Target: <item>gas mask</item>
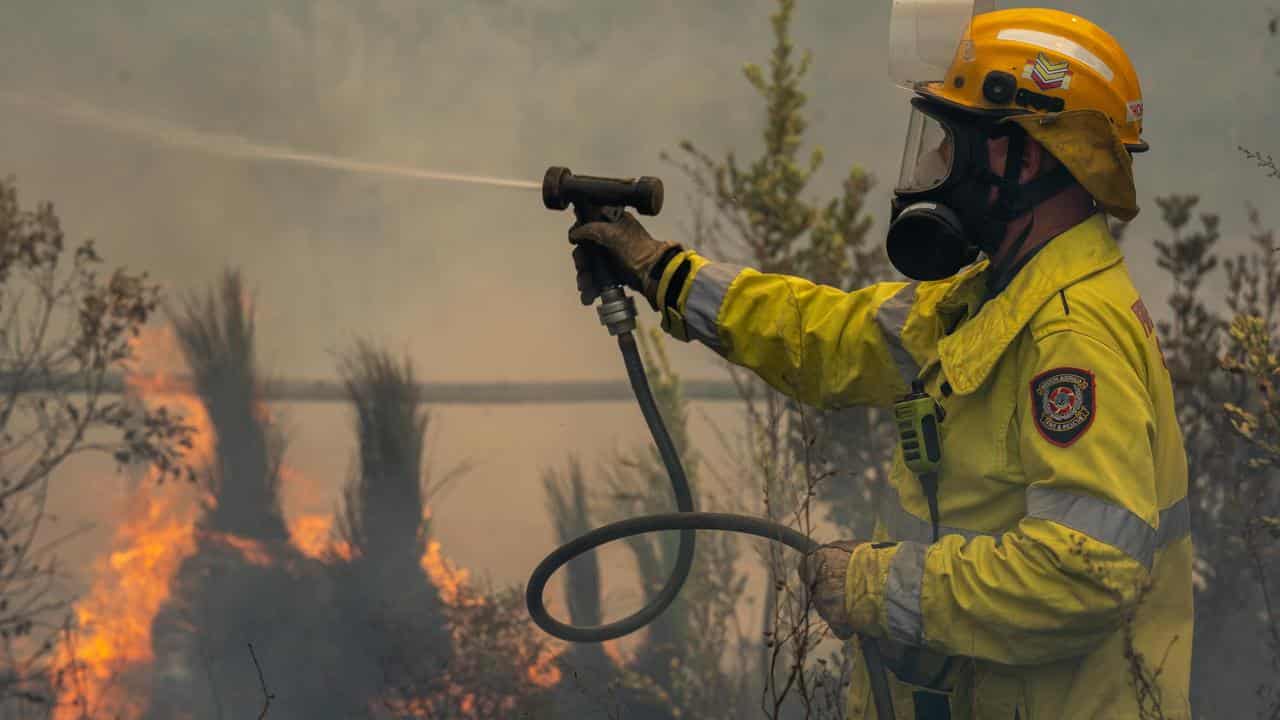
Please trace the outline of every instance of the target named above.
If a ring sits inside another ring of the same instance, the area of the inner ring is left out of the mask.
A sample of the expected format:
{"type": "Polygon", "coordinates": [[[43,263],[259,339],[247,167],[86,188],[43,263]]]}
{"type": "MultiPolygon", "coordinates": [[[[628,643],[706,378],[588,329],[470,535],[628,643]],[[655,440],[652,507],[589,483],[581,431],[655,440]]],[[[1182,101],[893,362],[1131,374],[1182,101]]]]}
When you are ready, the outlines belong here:
{"type": "Polygon", "coordinates": [[[1000,122],[1000,117],[977,116],[916,97],[913,102],[900,176],[895,190],[886,245],[888,256],[894,267],[909,278],[924,281],[948,278],[977,259],[980,251],[992,256],[1003,240],[1008,223],[1068,186],[1073,179],[1062,165],[1024,185],[1018,183],[1026,137],[1017,124],[1000,122]],[[1005,173],[996,175],[989,166],[988,141],[1002,137],[1010,138],[1005,173]],[[991,189],[997,189],[994,204],[991,189]]]}

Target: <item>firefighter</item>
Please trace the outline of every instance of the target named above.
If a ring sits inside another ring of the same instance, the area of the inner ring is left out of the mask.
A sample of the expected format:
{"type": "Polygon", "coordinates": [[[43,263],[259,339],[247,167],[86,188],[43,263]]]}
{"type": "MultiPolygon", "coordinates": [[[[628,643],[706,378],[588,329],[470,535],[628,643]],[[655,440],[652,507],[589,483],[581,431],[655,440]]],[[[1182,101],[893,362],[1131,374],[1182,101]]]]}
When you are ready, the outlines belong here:
{"type": "MultiPolygon", "coordinates": [[[[1017,9],[973,15],[942,81],[915,84],[903,167],[885,245],[891,262],[911,282],[884,282],[850,292],[710,260],[675,243],[655,241],[630,214],[615,222],[581,222],[570,230],[584,303],[597,296],[581,245],[604,247],[661,316],[663,329],[680,340],[696,340],[800,402],[824,408],[893,405],[914,389],[935,404],[940,461],[929,479],[911,470],[899,446],[874,537],[824,546],[801,565],[817,609],[838,637],[878,643],[887,663],[898,718],[1138,718],[1140,693],[1153,692],[1166,718],[1188,718],[1192,624],[1192,562],[1185,457],[1167,369],[1152,324],[1106,219],[1131,220],[1137,213],[1131,154],[1146,150],[1140,84],[1128,57],[1112,37],[1082,17],[1047,9],[1017,9]]],[[[875,717],[864,667],[854,668],[847,717],[875,717]]]]}

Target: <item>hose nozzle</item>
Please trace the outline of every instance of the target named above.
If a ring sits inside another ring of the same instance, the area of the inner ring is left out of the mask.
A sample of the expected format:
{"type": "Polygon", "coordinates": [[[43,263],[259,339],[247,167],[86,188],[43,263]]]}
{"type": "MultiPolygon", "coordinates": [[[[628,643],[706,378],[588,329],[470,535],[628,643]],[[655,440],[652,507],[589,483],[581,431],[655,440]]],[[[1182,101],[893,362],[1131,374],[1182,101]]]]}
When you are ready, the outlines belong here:
{"type": "MultiPolygon", "coordinates": [[[[603,209],[602,217],[610,222],[615,222],[623,213],[622,207],[632,207],[642,215],[658,215],[663,205],[663,185],[660,179],[653,177],[622,179],[574,175],[568,168],[553,165],[545,173],[542,188],[544,207],[561,211],[573,203],[580,222],[595,218],[598,210],[603,209]]],[[[593,247],[590,252],[591,272],[597,287],[602,288],[597,310],[601,322],[614,337],[635,331],[637,313],[634,302],[624,291],[604,251],[593,247]]]]}
{"type": "Polygon", "coordinates": [[[625,179],[583,176],[575,176],[567,167],[551,166],[545,173],[542,188],[544,206],[549,209],[564,210],[572,203],[603,207],[613,206],[633,208],[642,215],[656,216],[662,209],[664,193],[662,181],[654,177],[643,177],[632,179],[625,179]]]}

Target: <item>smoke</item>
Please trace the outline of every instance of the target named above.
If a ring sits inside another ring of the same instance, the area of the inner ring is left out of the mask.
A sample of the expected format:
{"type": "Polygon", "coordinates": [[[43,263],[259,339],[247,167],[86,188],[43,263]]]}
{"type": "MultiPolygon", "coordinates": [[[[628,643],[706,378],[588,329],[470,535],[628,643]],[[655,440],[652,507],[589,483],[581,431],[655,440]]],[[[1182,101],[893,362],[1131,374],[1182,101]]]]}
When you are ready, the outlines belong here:
{"type": "MultiPolygon", "coordinates": [[[[218,138],[252,138],[260,145],[398,167],[447,168],[462,174],[533,179],[553,164],[602,175],[657,175],[667,183],[667,210],[644,224],[660,237],[682,241],[690,224],[689,185],[657,156],[688,137],[714,152],[736,147],[744,159],[756,147],[761,105],[739,73],[743,61],[767,59],[769,0],[640,3],[525,0],[425,3],[420,0],[252,0],[103,3],[13,0],[0,8],[0,57],[7,91],[31,98],[68,97],[218,138]]],[[[360,334],[414,358],[425,380],[519,380],[621,377],[617,354],[589,311],[578,307],[564,234],[570,218],[543,210],[534,194],[450,183],[422,184],[189,152],[21,109],[9,103],[0,114],[0,173],[16,175],[27,198],[57,201],[70,237],[95,236],[107,261],[146,270],[175,292],[206,285],[218,267],[237,264],[258,293],[259,351],[264,373],[332,377],[332,353],[360,334]]],[[[1134,268],[1150,262],[1146,241],[1157,232],[1152,194],[1201,191],[1230,236],[1244,200],[1267,207],[1277,188],[1234,152],[1236,143],[1280,152],[1270,128],[1280,125],[1273,63],[1259,62],[1267,2],[1250,0],[1226,14],[1211,2],[1056,1],[1106,26],[1131,52],[1143,77],[1153,151],[1136,162],[1144,213],[1130,230],[1134,268]]],[[[559,464],[567,450],[582,449],[584,464],[645,434],[633,406],[446,408],[435,414],[442,466],[482,457],[471,481],[448,495],[434,528],[463,565],[485,569],[502,581],[519,582],[553,540],[541,507],[537,468],[559,464]]],[[[812,140],[824,148],[828,166],[818,180],[828,193],[855,161],[881,178],[870,208],[886,208],[907,115],[905,96],[886,81],[885,50],[889,4],[815,0],[797,8],[796,45],[815,51],[809,90],[812,140]]],[[[291,460],[330,491],[316,505],[330,507],[353,449],[343,407],[293,407],[291,460]]],[[[673,348],[675,366],[689,376],[718,376],[717,360],[699,347],[673,348]]],[[[70,523],[90,512],[81,483],[55,487],[55,503],[70,523]]],[[[717,437],[698,422],[693,441],[715,458],[717,437]]],[[[1147,297],[1163,297],[1162,277],[1136,278],[1147,297]]],[[[73,563],[95,552],[95,537],[67,550],[73,563]]],[[[617,595],[604,613],[632,609],[635,599],[617,595]]],[[[722,428],[736,428],[731,410],[712,409],[722,428]]],[[[86,467],[68,480],[100,478],[102,469],[86,467]]],[[[620,582],[605,565],[607,590],[620,582]]]]}
{"type": "MultiPolygon", "coordinates": [[[[116,108],[211,136],[251,138],[260,144],[401,167],[443,168],[459,174],[536,179],[553,163],[596,174],[674,176],[657,158],[658,152],[730,117],[728,98],[747,99],[751,90],[735,78],[740,57],[727,64],[710,58],[739,44],[729,37],[703,37],[685,22],[726,16],[723,8],[582,8],[568,2],[478,4],[465,10],[388,0],[363,4],[308,2],[155,5],[127,19],[105,9],[71,12],[60,7],[31,7],[22,21],[44,31],[47,42],[16,56],[4,88],[32,97],[71,96],[98,108],[116,108]],[[599,62],[606,57],[635,58],[635,66],[622,70],[599,62]],[[91,39],[74,32],[92,24],[91,39]]],[[[0,128],[25,139],[10,160],[34,196],[52,198],[67,210],[71,227],[98,235],[111,257],[148,270],[178,289],[208,281],[204,269],[235,262],[263,292],[264,360],[299,374],[332,375],[328,352],[367,330],[403,345],[414,357],[432,356],[432,379],[617,377],[610,344],[600,341],[593,319],[577,307],[564,235],[571,219],[544,210],[537,197],[466,186],[397,183],[179,152],[20,110],[0,117],[0,128]],[[513,367],[503,347],[542,347],[513,367]],[[516,305],[523,320],[512,324],[500,310],[516,305]],[[599,348],[587,361],[572,348],[599,348]]],[[[668,215],[652,224],[658,234],[677,235],[682,203],[673,203],[668,215]]],[[[732,34],[750,27],[740,17],[721,26],[732,34]]],[[[745,115],[729,122],[749,134],[752,123],[745,115]]],[[[768,26],[755,22],[754,35],[765,40],[768,26]]]]}
{"type": "MultiPolygon", "coordinates": [[[[767,58],[769,1],[644,4],[493,0],[460,5],[389,0],[355,4],[327,0],[207,3],[146,0],[122,6],[16,0],[0,13],[7,90],[38,97],[61,95],[219,136],[252,138],[261,144],[399,167],[443,168],[462,175],[537,179],[549,164],[604,175],[659,175],[668,183],[667,210],[645,224],[660,236],[682,240],[689,224],[688,184],[657,155],[687,137],[713,150],[755,147],[759,106],[739,72],[742,62],[767,58]]],[[[109,254],[181,288],[208,281],[206,269],[235,263],[264,288],[264,359],[293,373],[329,375],[328,352],[367,330],[396,341],[415,357],[432,356],[432,379],[618,377],[610,346],[575,303],[564,238],[569,218],[544,211],[535,197],[463,185],[409,184],[182,153],[18,110],[0,117],[6,172],[16,172],[32,197],[52,198],[66,209],[73,230],[99,237],[109,254]],[[535,348],[513,365],[507,347],[535,348]]],[[[1153,151],[1137,161],[1147,211],[1132,232],[1144,238],[1155,231],[1150,194],[1200,189],[1230,229],[1239,202],[1266,200],[1258,175],[1234,152],[1235,143],[1266,149],[1276,116],[1273,73],[1245,74],[1265,45],[1265,2],[1250,0],[1235,13],[1215,13],[1207,3],[1108,3],[1092,0],[1064,4],[1107,27],[1129,48],[1144,75],[1153,151]],[[1191,64],[1177,49],[1211,42],[1216,50],[1191,64]],[[1182,179],[1205,178],[1202,189],[1182,179]]],[[[819,179],[831,190],[852,161],[863,163],[881,180],[869,207],[884,209],[906,119],[905,96],[886,80],[885,55],[889,3],[822,2],[803,3],[797,13],[797,45],[814,50],[810,111],[813,141],[826,149],[827,169],[819,179]]],[[[716,372],[707,354],[679,353],[679,364],[703,375],[716,372]]]]}

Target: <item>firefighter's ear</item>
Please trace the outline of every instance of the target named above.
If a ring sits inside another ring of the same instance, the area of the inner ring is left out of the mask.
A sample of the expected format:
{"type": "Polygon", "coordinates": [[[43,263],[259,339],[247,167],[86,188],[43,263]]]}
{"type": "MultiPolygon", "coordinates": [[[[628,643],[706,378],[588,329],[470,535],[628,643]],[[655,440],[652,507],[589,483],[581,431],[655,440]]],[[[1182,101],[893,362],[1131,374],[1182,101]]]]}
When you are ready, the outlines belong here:
{"type": "Polygon", "coordinates": [[[1019,184],[1026,184],[1053,168],[1054,159],[1041,144],[1032,138],[1027,137],[1022,156],[1022,166],[1019,176],[1019,184]]]}

